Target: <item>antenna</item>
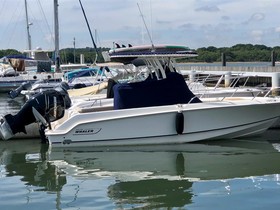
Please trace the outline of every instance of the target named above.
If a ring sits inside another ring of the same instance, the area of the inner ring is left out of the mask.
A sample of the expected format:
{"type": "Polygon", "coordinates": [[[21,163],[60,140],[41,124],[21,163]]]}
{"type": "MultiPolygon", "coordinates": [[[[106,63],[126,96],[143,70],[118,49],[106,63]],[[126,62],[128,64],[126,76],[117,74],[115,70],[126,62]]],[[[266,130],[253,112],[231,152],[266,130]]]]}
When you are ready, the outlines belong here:
{"type": "Polygon", "coordinates": [[[141,11],[139,4],[137,3],[138,8],[142,18],[144,24],[148,34],[152,47],[153,52],[155,49],[151,36],[147,27],[146,23],[144,19],[144,17],[141,11]]]}

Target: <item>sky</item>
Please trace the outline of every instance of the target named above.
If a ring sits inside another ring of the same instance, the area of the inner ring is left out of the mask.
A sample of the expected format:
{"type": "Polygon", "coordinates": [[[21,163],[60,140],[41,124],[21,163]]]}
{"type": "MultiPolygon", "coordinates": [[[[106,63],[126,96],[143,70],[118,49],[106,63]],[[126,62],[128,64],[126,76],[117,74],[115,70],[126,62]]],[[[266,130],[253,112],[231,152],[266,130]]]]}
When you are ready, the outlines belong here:
{"type": "MultiPolygon", "coordinates": [[[[271,47],[280,46],[280,20],[279,16],[280,0],[275,0],[81,0],[93,37],[97,47],[113,47],[114,42],[125,45],[160,44],[172,44],[188,46],[192,49],[211,46],[218,47],[230,47],[237,44],[262,44],[271,47]]],[[[59,48],[73,48],[75,42],[75,48],[94,47],[79,0],[58,0],[59,34],[59,48]]],[[[24,0],[1,0],[0,9],[0,49],[16,49],[20,51],[28,49],[26,15],[25,11],[24,0]]],[[[34,49],[39,47],[45,50],[54,50],[54,0],[26,0],[31,38],[31,48],[34,49]]]]}

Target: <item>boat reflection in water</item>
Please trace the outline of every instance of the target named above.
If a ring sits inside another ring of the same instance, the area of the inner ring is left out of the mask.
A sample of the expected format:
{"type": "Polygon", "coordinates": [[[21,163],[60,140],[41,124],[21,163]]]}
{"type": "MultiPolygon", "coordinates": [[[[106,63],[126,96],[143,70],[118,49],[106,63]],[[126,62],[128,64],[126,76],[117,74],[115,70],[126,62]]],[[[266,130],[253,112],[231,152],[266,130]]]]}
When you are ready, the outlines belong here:
{"type": "Polygon", "coordinates": [[[224,193],[228,194],[230,190],[226,180],[241,179],[247,179],[251,182],[251,187],[255,188],[257,181],[253,179],[262,176],[271,175],[273,179],[277,179],[280,172],[279,160],[280,154],[275,148],[279,144],[266,141],[234,140],[230,141],[225,141],[209,142],[209,144],[192,144],[156,146],[99,148],[63,149],[54,148],[50,153],[50,161],[67,174],[78,179],[102,179],[108,177],[113,177],[115,181],[107,187],[107,194],[120,208],[124,208],[134,206],[151,208],[172,207],[181,207],[192,204],[194,198],[198,196],[195,184],[200,183],[207,185],[208,182],[214,180],[220,182],[224,188],[224,193]]]}
{"type": "Polygon", "coordinates": [[[25,183],[25,185],[39,187],[34,190],[50,192],[59,192],[66,183],[66,176],[57,176],[57,167],[47,160],[47,149],[46,145],[40,145],[38,140],[34,145],[34,140],[15,140],[17,141],[5,142],[1,142],[0,155],[0,163],[5,166],[5,172],[3,172],[6,177],[21,176],[21,181],[25,183]]]}
{"type": "MultiPolygon", "coordinates": [[[[209,193],[215,193],[211,187],[214,181],[220,188],[218,193],[227,195],[239,189],[240,183],[234,186],[234,182],[247,182],[243,188],[256,190],[262,179],[270,180],[277,185],[280,172],[279,160],[280,156],[278,149],[280,144],[272,141],[261,140],[257,141],[245,140],[232,140],[180,145],[152,146],[92,148],[73,148],[67,149],[51,148],[47,151],[43,145],[40,149],[37,145],[27,151],[22,151],[21,145],[26,143],[14,141],[2,143],[1,148],[6,147],[6,151],[2,153],[7,176],[20,175],[26,184],[40,187],[40,190],[56,192],[60,200],[59,204],[63,205],[63,194],[70,195],[66,191],[73,183],[77,184],[79,180],[87,181],[86,186],[80,187],[73,194],[74,199],[71,205],[82,205],[80,200],[87,199],[90,193],[94,193],[97,189],[96,183],[102,183],[105,199],[114,208],[152,208],[183,207],[194,205],[194,201],[209,193]],[[36,148],[42,151],[36,153],[36,148]]],[[[96,200],[87,200],[95,205],[96,200]]]]}

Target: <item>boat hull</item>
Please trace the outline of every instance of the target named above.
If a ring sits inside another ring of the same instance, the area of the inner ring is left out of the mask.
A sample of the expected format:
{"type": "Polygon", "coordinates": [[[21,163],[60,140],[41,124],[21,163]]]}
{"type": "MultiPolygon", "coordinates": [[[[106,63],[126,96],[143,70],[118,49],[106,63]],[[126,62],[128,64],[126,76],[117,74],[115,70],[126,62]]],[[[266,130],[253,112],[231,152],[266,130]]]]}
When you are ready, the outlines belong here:
{"type": "Polygon", "coordinates": [[[0,91],[1,93],[5,93],[17,88],[25,82],[29,82],[33,83],[40,80],[43,80],[51,82],[58,82],[60,81],[62,76],[63,76],[63,73],[53,73],[49,72],[51,73],[31,73],[23,74],[18,76],[10,77],[0,77],[0,91]]]}
{"type": "Polygon", "coordinates": [[[60,124],[53,130],[47,130],[46,135],[52,147],[104,146],[131,145],[166,144],[176,144],[215,139],[223,139],[245,137],[255,135],[263,132],[273,125],[279,117],[280,109],[280,103],[276,101],[267,103],[255,101],[255,102],[244,100],[243,102],[229,101],[178,105],[174,105],[153,107],[130,109],[83,113],[76,114],[60,124]],[[178,113],[183,113],[183,120],[177,117],[178,113]],[[182,131],[178,132],[178,123],[181,124],[182,131]]]}

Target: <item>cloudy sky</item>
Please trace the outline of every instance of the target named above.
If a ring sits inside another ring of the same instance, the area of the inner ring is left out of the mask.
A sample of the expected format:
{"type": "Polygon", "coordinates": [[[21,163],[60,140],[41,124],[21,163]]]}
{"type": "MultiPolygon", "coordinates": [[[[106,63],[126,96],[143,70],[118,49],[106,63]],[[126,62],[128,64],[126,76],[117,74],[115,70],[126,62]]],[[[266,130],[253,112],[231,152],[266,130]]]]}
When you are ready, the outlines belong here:
{"type": "MultiPolygon", "coordinates": [[[[127,45],[129,43],[133,45],[150,44],[149,32],[154,44],[178,44],[188,46],[194,49],[211,46],[220,47],[228,47],[238,44],[263,44],[271,47],[280,45],[280,17],[279,12],[280,0],[156,0],[81,0],[97,46],[106,47],[112,47],[113,42],[127,45]],[[148,29],[146,30],[145,23],[148,29]]],[[[1,0],[0,11],[0,49],[14,49],[21,50],[28,49],[24,0],[1,0]]],[[[60,49],[69,47],[73,47],[74,37],[76,48],[94,47],[78,0],[58,0],[59,21],[60,49]]],[[[29,21],[32,44],[32,49],[38,47],[45,49],[54,49],[54,23],[53,0],[27,0],[29,21]]]]}

